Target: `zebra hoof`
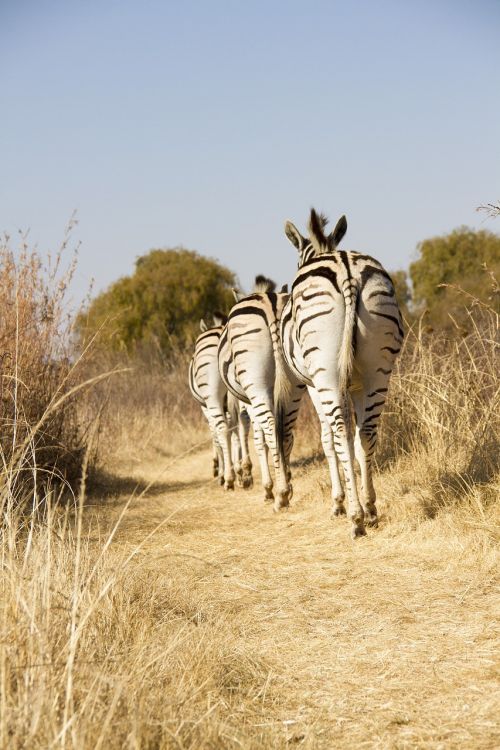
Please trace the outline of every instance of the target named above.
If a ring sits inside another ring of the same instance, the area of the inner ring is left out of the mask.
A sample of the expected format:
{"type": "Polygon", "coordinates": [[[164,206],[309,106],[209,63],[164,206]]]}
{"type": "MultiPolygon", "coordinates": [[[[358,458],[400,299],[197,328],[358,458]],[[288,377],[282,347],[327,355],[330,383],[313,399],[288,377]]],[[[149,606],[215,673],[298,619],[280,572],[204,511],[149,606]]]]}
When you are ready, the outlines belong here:
{"type": "Polygon", "coordinates": [[[236,483],[238,487],[238,488],[242,488],[245,486],[243,478],[241,474],[237,474],[236,483]]]}
{"type": "Polygon", "coordinates": [[[234,489],[234,480],[229,480],[224,483],[224,487],[225,491],[233,491],[234,489]]]}
{"type": "Polygon", "coordinates": [[[290,506],[291,492],[287,491],[287,492],[280,495],[275,501],[273,511],[278,512],[281,510],[290,506]]]}
{"type": "Polygon", "coordinates": [[[334,518],[347,515],[346,514],[346,510],[344,506],[339,504],[333,507],[331,512],[332,518],[334,518]]]}
{"type": "Polygon", "coordinates": [[[369,513],[365,513],[365,525],[372,528],[377,528],[378,526],[378,517],[376,511],[375,512],[369,513]]]}
{"type": "Polygon", "coordinates": [[[353,525],[353,527],[351,533],[352,538],[355,539],[362,537],[366,535],[366,531],[363,524],[359,524],[361,525],[353,525]]]}
{"type": "Polygon", "coordinates": [[[274,495],[272,489],[272,487],[264,487],[265,492],[264,501],[265,502],[269,502],[274,501],[274,495]]]}
{"type": "Polygon", "coordinates": [[[250,476],[244,476],[243,479],[243,483],[242,485],[244,489],[249,489],[253,487],[253,478],[250,474],[250,476]]]}
{"type": "Polygon", "coordinates": [[[285,503],[282,502],[278,504],[275,503],[273,506],[273,512],[277,514],[281,512],[283,510],[287,509],[291,506],[287,500],[285,503]]]}
{"type": "Polygon", "coordinates": [[[224,477],[219,475],[218,482],[220,486],[224,486],[225,482],[224,477]]]}

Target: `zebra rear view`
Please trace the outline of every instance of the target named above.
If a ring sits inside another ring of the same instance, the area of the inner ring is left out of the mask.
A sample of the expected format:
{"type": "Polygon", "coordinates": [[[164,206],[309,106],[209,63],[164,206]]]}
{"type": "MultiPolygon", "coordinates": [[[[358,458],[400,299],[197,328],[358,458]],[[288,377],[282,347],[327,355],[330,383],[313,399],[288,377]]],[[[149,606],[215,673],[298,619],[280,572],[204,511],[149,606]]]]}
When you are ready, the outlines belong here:
{"type": "MultiPolygon", "coordinates": [[[[391,279],[380,263],[368,255],[336,250],[348,227],[344,215],[330,234],[325,234],[327,220],[312,209],[309,224],[309,238],[304,238],[290,221],[285,224],[285,234],[299,252],[299,268],[293,283],[291,296],[282,317],[281,334],[286,360],[298,378],[309,387],[321,422],[328,425],[336,454],[342,464],[348,499],[348,510],[354,538],[365,534],[365,524],[377,526],[376,496],[372,478],[372,459],[376,443],[378,422],[384,405],[391,371],[403,339],[402,322],[391,279]],[[358,461],[361,472],[361,503],[358,494],[354,469],[354,455],[358,461]],[[352,406],[355,414],[355,437],[352,426],[352,406]]],[[[344,496],[336,461],[334,456],[330,466],[334,499],[334,515],[342,514],[344,496]]]]}
{"type": "Polygon", "coordinates": [[[194,354],[189,366],[189,386],[194,398],[199,402],[212,434],[213,444],[213,472],[228,491],[234,489],[235,471],[238,485],[247,488],[252,486],[252,466],[248,451],[249,420],[246,411],[240,409],[241,405],[227,390],[219,375],[217,352],[221,334],[227,318],[219,313],[214,313],[214,326],[209,328],[203,320],[200,322],[201,334],[196,340],[194,354]]]}
{"type": "Polygon", "coordinates": [[[219,347],[219,365],[222,378],[231,393],[246,403],[254,429],[255,444],[259,458],[266,500],[274,500],[274,510],[287,506],[292,495],[292,487],[290,482],[289,459],[292,446],[292,432],[304,388],[290,371],[284,360],[279,337],[279,318],[289,295],[274,292],[275,284],[264,277],[257,277],[253,293],[237,302],[230,312],[227,324],[222,334],[219,347]],[[275,470],[276,483],[275,496],[267,459],[268,450],[270,450],[275,470]]]}

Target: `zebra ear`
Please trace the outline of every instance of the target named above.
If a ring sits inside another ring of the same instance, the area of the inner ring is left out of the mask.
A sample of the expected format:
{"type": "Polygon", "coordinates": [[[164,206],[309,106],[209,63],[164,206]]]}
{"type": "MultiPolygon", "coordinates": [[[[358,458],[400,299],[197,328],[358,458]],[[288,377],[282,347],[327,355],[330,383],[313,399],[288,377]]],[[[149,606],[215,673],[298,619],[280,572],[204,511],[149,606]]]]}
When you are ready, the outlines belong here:
{"type": "Polygon", "coordinates": [[[347,230],[347,220],[344,214],[338,221],[335,228],[332,232],[329,237],[329,244],[333,245],[334,247],[338,245],[344,236],[347,230]]]}
{"type": "Polygon", "coordinates": [[[201,319],[200,320],[200,329],[203,333],[204,332],[209,329],[203,318],[201,319]]]}
{"type": "Polygon", "coordinates": [[[280,291],[280,293],[288,293],[288,284],[284,284],[281,288],[280,291]]]}
{"type": "Polygon", "coordinates": [[[306,240],[300,233],[291,221],[286,221],[285,226],[285,233],[290,242],[291,242],[298,251],[302,250],[305,244],[306,240]]]}
{"type": "Polygon", "coordinates": [[[233,295],[236,302],[237,303],[244,297],[243,293],[236,289],[237,288],[232,288],[233,295]]]}

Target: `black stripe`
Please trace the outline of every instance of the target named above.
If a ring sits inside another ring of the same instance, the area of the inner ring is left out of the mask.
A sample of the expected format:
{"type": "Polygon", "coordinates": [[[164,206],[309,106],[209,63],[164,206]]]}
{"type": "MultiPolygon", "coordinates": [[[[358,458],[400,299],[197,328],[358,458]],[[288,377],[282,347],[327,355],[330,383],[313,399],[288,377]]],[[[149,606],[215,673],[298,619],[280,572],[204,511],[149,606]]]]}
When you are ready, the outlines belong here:
{"type": "Polygon", "coordinates": [[[312,315],[309,316],[301,321],[298,327],[298,335],[300,338],[300,334],[303,326],[310,321],[318,317],[322,316],[327,315],[333,312],[333,309],[330,309],[326,311],[321,311],[312,315]]]}
{"type": "Polygon", "coordinates": [[[373,276],[381,276],[386,279],[390,284],[393,289],[393,283],[391,278],[388,273],[384,270],[382,268],[370,265],[367,265],[362,269],[360,274],[361,278],[361,284],[363,288],[369,279],[373,278],[373,276]]]}
{"type": "Polygon", "coordinates": [[[346,269],[347,274],[347,278],[349,281],[352,277],[349,262],[348,255],[346,251],[341,250],[337,252],[342,262],[346,269]]]}
{"type": "Polygon", "coordinates": [[[198,366],[195,371],[195,377],[197,376],[199,371],[206,367],[210,365],[212,363],[209,361],[204,363],[203,363],[198,366]]]}
{"type": "Polygon", "coordinates": [[[375,296],[381,296],[394,298],[394,293],[390,291],[380,290],[382,291],[374,290],[369,295],[367,299],[369,300],[370,299],[375,296]]]}
{"type": "Polygon", "coordinates": [[[219,340],[214,342],[214,343],[207,344],[199,349],[197,347],[195,353],[197,357],[204,351],[212,348],[217,347],[218,343],[220,339],[219,340]]]}
{"type": "Polygon", "coordinates": [[[307,293],[300,294],[300,298],[305,301],[308,301],[319,296],[330,296],[330,292],[328,291],[317,291],[319,292],[314,292],[308,295],[305,294],[307,293]]]}
{"type": "Polygon", "coordinates": [[[315,346],[308,348],[302,355],[304,358],[310,354],[311,352],[319,350],[319,347],[315,346]]]}
{"type": "Polygon", "coordinates": [[[369,412],[373,410],[375,408],[379,406],[383,406],[385,402],[384,400],[375,402],[370,406],[365,408],[365,412],[369,412]]]}
{"type": "Polygon", "coordinates": [[[238,338],[246,335],[250,335],[256,333],[260,333],[262,329],[258,329],[254,328],[235,335],[230,337],[231,339],[231,343],[235,341],[238,338]]]}
{"type": "Polygon", "coordinates": [[[336,272],[327,265],[321,265],[316,268],[313,268],[305,272],[299,271],[292,285],[292,291],[301,283],[310,277],[322,277],[328,280],[334,287],[336,291],[340,294],[340,289],[338,285],[336,272]]]}
{"type": "Polygon", "coordinates": [[[271,304],[271,305],[273,316],[275,319],[277,316],[277,294],[274,292],[268,292],[267,295],[271,304]]]}
{"type": "Polygon", "coordinates": [[[367,395],[367,398],[370,398],[377,394],[384,393],[388,392],[388,388],[384,387],[386,388],[380,388],[367,395]]]}
{"type": "Polygon", "coordinates": [[[404,336],[404,333],[401,328],[400,325],[399,321],[393,316],[385,313],[381,313],[376,311],[368,310],[370,314],[385,318],[389,320],[394,323],[397,327],[399,332],[402,337],[404,336]]]}
{"type": "Polygon", "coordinates": [[[242,308],[233,308],[229,315],[229,320],[231,320],[235,317],[241,315],[249,315],[254,314],[258,315],[262,317],[267,321],[267,317],[263,309],[255,306],[246,306],[242,308]]]}

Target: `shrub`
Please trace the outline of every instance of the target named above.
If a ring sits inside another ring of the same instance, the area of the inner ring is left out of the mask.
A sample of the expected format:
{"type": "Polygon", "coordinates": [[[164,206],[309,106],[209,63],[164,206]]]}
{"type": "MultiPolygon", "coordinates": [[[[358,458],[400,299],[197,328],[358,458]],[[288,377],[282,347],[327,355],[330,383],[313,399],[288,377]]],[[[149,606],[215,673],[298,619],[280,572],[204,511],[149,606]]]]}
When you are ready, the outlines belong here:
{"type": "Polygon", "coordinates": [[[85,314],[79,316],[77,326],[81,339],[101,329],[100,339],[106,349],[131,353],[154,349],[162,353],[173,354],[193,339],[198,331],[199,319],[217,309],[225,310],[232,306],[234,300],[231,290],[237,283],[233,273],[215,261],[201,256],[195,252],[177,248],[165,250],[155,250],[137,259],[133,276],[121,278],[93,300],[85,314]]]}
{"type": "Polygon", "coordinates": [[[63,268],[69,238],[70,226],[59,252],[45,262],[35,250],[29,248],[25,237],[21,236],[19,249],[15,253],[7,235],[0,243],[0,334],[1,390],[0,441],[3,480],[2,487],[8,486],[10,496],[29,495],[42,482],[52,481],[55,477],[71,481],[80,475],[82,460],[87,444],[90,422],[82,423],[79,412],[82,378],[81,359],[74,359],[71,337],[73,314],[68,308],[67,293],[76,265],[74,259],[63,268]]]}

